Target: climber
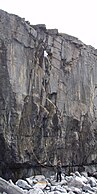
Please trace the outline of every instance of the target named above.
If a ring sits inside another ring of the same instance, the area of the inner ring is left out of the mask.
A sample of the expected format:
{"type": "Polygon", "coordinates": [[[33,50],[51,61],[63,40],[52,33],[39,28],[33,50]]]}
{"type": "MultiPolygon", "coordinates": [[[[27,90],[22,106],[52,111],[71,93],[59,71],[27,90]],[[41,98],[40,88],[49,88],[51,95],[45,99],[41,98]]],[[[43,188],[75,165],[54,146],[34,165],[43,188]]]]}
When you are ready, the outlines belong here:
{"type": "Polygon", "coordinates": [[[61,178],[62,168],[61,161],[59,159],[57,163],[57,169],[56,167],[57,173],[57,179],[56,181],[57,183],[59,178],[61,183],[61,178]]]}
{"type": "Polygon", "coordinates": [[[48,56],[48,54],[46,50],[44,50],[44,57],[47,58],[48,56]]]}

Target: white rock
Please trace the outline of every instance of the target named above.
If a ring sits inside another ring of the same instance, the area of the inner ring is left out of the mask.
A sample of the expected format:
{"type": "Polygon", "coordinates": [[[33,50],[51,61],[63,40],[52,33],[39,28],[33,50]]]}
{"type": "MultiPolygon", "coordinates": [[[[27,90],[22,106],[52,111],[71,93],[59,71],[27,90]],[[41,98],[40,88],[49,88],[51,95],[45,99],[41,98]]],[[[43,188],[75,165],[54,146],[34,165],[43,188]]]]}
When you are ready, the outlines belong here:
{"type": "Polygon", "coordinates": [[[10,178],[9,182],[11,185],[15,185],[10,178]]]}
{"type": "Polygon", "coordinates": [[[28,190],[24,190],[23,193],[24,194],[28,194],[28,190]]]}
{"type": "MultiPolygon", "coordinates": [[[[33,185],[33,181],[34,177],[33,175],[32,177],[26,178],[27,182],[32,186],[33,185]]],[[[36,180],[36,182],[37,182],[37,181],[36,180]]]]}
{"type": "Polygon", "coordinates": [[[55,176],[50,176],[50,181],[53,181],[55,178],[55,176]]]}
{"type": "Polygon", "coordinates": [[[46,189],[47,190],[51,190],[51,187],[50,186],[46,186],[45,190],[46,189]]]}
{"type": "Polygon", "coordinates": [[[88,176],[87,172],[83,171],[82,173],[81,171],[81,175],[87,178],[88,176]]]}
{"type": "Polygon", "coordinates": [[[38,182],[34,177],[33,182],[33,184],[36,184],[38,182]]]}
{"type": "Polygon", "coordinates": [[[50,191],[48,192],[46,193],[48,194],[54,194],[54,191],[50,191]]]}
{"type": "Polygon", "coordinates": [[[36,175],[35,178],[37,181],[44,181],[45,180],[45,176],[43,175],[36,175]]]}
{"type": "Polygon", "coordinates": [[[84,185],[83,181],[82,181],[81,177],[74,177],[68,184],[69,186],[73,186],[78,188],[82,188],[84,185]]]}
{"type": "MultiPolygon", "coordinates": [[[[8,194],[5,192],[3,192],[3,194],[8,194]]],[[[1,192],[0,194],[2,194],[1,192]]]]}
{"type": "Polygon", "coordinates": [[[75,173],[76,176],[81,177],[80,173],[77,171],[75,173]]]}
{"type": "Polygon", "coordinates": [[[26,194],[44,194],[44,192],[40,189],[33,189],[29,190],[30,191],[26,194]]]}
{"type": "Polygon", "coordinates": [[[61,187],[63,185],[67,185],[67,181],[65,179],[61,181],[60,183],[61,187]]]}
{"type": "MultiPolygon", "coordinates": [[[[19,193],[28,194],[76,194],[74,193],[79,194],[97,194],[97,179],[93,177],[88,177],[87,174],[81,174],[78,172],[76,172],[71,175],[73,176],[64,176],[62,181],[60,182],[56,182],[55,176],[52,176],[51,179],[46,179],[45,176],[41,175],[34,176],[27,178],[26,177],[27,182],[21,179],[20,179],[16,182],[16,186],[12,181],[13,180],[6,181],[4,182],[3,180],[4,185],[6,182],[6,186],[8,183],[8,186],[11,185],[11,187],[15,189],[16,187],[22,190],[19,190],[19,193]],[[29,190],[29,191],[27,190],[28,188],[29,190]]],[[[13,194],[15,193],[10,193],[13,194]]]]}
{"type": "Polygon", "coordinates": [[[56,188],[56,186],[51,186],[51,191],[54,191],[56,188]]]}
{"type": "Polygon", "coordinates": [[[97,185],[96,180],[94,177],[89,177],[88,179],[91,186],[91,187],[95,187],[97,185]]]}
{"type": "Polygon", "coordinates": [[[67,183],[73,180],[73,176],[66,176],[65,179],[67,182],[67,183]]]}
{"type": "Polygon", "coordinates": [[[78,194],[82,194],[82,189],[77,188],[75,187],[71,187],[71,191],[77,193],[78,194]]]}
{"type": "Polygon", "coordinates": [[[62,194],[62,192],[58,191],[54,191],[54,194],[62,194]]]}
{"type": "Polygon", "coordinates": [[[17,186],[24,189],[31,189],[32,188],[25,180],[19,179],[16,183],[17,186]]]}
{"type": "Polygon", "coordinates": [[[23,189],[18,187],[17,185],[12,184],[0,177],[0,192],[3,193],[4,192],[8,194],[23,194],[23,189]]]}
{"type": "Polygon", "coordinates": [[[59,191],[63,193],[66,193],[67,192],[65,188],[64,188],[59,185],[54,188],[56,189],[54,190],[59,191]]]}
{"type": "MultiPolygon", "coordinates": [[[[53,192],[48,192],[48,194],[61,194],[63,193],[59,191],[51,191],[53,192]]],[[[66,193],[68,192],[64,193],[63,194],[68,194],[66,193]]]]}
{"type": "Polygon", "coordinates": [[[93,191],[93,190],[89,184],[83,186],[83,191],[87,192],[92,191],[93,191]]]}
{"type": "Polygon", "coordinates": [[[72,191],[69,191],[68,194],[76,194],[72,191]]]}
{"type": "Polygon", "coordinates": [[[88,183],[88,179],[84,176],[81,176],[81,178],[84,183],[88,183]]]}
{"type": "Polygon", "coordinates": [[[70,190],[71,192],[71,188],[69,187],[68,186],[68,185],[62,187],[66,189],[65,190],[69,192],[70,190]]]}
{"type": "Polygon", "coordinates": [[[51,187],[51,182],[50,184],[47,180],[47,186],[51,187]]]}
{"type": "Polygon", "coordinates": [[[95,193],[97,193],[97,187],[93,187],[94,194],[95,193]]]}
{"type": "Polygon", "coordinates": [[[93,191],[89,191],[85,193],[90,194],[97,194],[93,192],[93,191]]]}

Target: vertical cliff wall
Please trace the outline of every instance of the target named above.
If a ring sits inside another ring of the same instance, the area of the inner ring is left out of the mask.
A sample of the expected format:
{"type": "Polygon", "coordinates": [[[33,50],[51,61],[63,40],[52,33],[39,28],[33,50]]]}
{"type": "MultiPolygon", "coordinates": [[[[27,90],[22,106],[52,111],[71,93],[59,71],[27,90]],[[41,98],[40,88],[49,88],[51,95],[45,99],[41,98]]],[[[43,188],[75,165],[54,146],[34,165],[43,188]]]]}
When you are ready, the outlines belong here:
{"type": "Polygon", "coordinates": [[[45,25],[39,25],[33,26],[24,19],[0,10],[0,148],[1,176],[5,176],[7,167],[13,171],[18,164],[21,168],[24,164],[31,165],[29,164],[37,165],[41,164],[52,165],[56,164],[56,159],[61,158],[63,165],[74,164],[79,164],[79,165],[88,163],[92,161],[97,161],[97,100],[97,51],[92,47],[84,44],[76,38],[66,34],[58,33],[58,29],[48,30],[46,29],[45,25]]]}

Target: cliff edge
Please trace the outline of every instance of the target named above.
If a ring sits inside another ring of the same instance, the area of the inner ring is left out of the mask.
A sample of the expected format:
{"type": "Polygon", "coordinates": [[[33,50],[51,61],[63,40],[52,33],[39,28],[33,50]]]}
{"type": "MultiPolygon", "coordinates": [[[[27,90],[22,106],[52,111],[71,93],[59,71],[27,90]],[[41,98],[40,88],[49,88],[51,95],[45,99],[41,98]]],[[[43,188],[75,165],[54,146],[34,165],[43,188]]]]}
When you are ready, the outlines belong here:
{"type": "MultiPolygon", "coordinates": [[[[46,29],[45,24],[36,25],[32,25],[24,19],[12,14],[0,10],[0,159],[1,165],[0,176],[6,178],[6,170],[11,174],[22,176],[20,172],[15,172],[16,167],[17,168],[25,166],[26,171],[22,171],[23,175],[28,174],[30,175],[27,169],[33,166],[53,166],[58,158],[60,158],[63,165],[84,165],[93,161],[97,162],[97,83],[97,50],[90,46],[86,45],[78,39],[69,35],[63,33],[59,33],[57,29],[46,29]]],[[[33,174],[33,170],[29,172],[33,174]]]]}

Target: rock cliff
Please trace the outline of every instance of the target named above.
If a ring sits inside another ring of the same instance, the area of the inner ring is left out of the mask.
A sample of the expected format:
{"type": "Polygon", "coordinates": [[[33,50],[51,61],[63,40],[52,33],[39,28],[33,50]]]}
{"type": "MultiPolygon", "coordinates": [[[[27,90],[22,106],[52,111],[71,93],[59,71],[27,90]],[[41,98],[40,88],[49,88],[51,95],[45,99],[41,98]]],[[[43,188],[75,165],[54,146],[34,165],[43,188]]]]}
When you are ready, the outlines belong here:
{"type": "Polygon", "coordinates": [[[60,158],[63,165],[81,165],[97,161],[97,79],[97,50],[90,46],[86,45],[78,39],[69,35],[63,33],[59,33],[57,29],[46,29],[46,26],[42,24],[38,25],[32,25],[24,19],[12,14],[8,14],[0,9],[0,163],[1,161],[0,170],[0,176],[4,177],[9,176],[8,174],[20,175],[20,169],[25,166],[25,170],[21,176],[29,174],[29,170],[33,174],[32,166],[55,165],[57,159],[60,158]],[[7,176],[6,173],[6,168],[7,170],[7,176]]]}

